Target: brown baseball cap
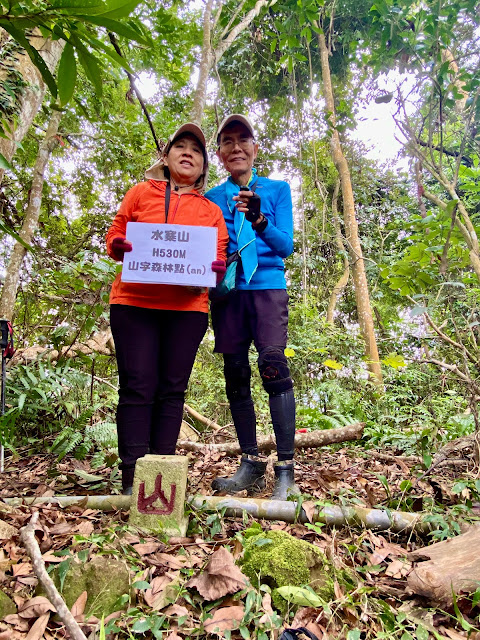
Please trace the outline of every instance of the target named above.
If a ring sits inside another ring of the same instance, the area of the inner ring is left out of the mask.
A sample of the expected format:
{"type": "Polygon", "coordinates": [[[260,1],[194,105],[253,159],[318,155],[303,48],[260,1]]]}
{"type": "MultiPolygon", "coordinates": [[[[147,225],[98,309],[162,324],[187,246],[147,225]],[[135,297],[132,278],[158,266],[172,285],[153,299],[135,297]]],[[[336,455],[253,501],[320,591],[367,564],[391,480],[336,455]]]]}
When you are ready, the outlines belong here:
{"type": "Polygon", "coordinates": [[[204,156],[206,161],[208,162],[206,150],[206,141],[205,136],[203,132],[199,126],[193,123],[185,123],[176,131],[170,136],[162,152],[163,154],[167,154],[173,142],[183,134],[189,133],[195,136],[203,147],[204,156]]]}
{"type": "Polygon", "coordinates": [[[220,136],[224,128],[230,124],[234,122],[238,122],[244,125],[251,134],[254,139],[255,135],[252,123],[247,117],[240,114],[231,114],[224,119],[220,125],[217,132],[217,143],[219,143],[220,136]]]}
{"type": "Polygon", "coordinates": [[[202,192],[205,190],[208,177],[208,158],[206,150],[206,141],[204,133],[199,126],[193,123],[184,124],[170,136],[162,151],[162,156],[150,167],[145,171],[145,177],[147,180],[151,179],[159,181],[167,181],[170,179],[165,176],[164,156],[168,153],[173,142],[183,134],[188,133],[192,134],[198,139],[203,151],[205,172],[199,178],[195,187],[198,191],[202,192]]]}

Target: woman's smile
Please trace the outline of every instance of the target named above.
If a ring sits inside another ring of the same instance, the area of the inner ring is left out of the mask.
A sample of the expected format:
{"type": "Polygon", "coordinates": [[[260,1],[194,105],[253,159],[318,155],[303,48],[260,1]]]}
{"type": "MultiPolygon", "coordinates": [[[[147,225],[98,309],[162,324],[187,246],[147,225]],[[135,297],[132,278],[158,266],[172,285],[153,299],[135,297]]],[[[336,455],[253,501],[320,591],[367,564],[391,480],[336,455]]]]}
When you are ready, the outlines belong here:
{"type": "Polygon", "coordinates": [[[204,171],[204,157],[203,150],[197,139],[192,134],[186,133],[172,144],[167,154],[164,159],[164,164],[168,167],[172,181],[176,184],[194,184],[204,171]]]}

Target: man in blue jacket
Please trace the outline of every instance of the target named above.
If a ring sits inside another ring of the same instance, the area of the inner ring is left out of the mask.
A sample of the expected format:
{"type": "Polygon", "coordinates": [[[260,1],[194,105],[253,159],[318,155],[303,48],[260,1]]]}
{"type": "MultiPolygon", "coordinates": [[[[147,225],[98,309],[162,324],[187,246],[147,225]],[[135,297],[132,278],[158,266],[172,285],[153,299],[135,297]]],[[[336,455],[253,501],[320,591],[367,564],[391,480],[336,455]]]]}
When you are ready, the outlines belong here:
{"type": "Polygon", "coordinates": [[[221,123],[217,136],[217,155],[230,175],[227,181],[207,192],[206,197],[221,207],[229,234],[228,255],[239,250],[241,258],[241,274],[235,291],[222,300],[213,301],[211,308],[213,326],[215,334],[215,351],[223,353],[226,391],[242,454],[240,467],[232,477],[215,479],[211,485],[214,490],[230,493],[246,490],[252,492],[265,489],[266,460],[259,455],[256,436],[256,419],[250,384],[251,371],[247,352],[253,340],[258,353],[258,366],[263,385],[268,394],[272,423],[276,438],[278,459],[274,468],[276,479],[272,499],[286,500],[289,494],[298,494],[298,489],[294,482],[295,403],[292,380],[284,351],[287,343],[288,303],[283,259],[293,252],[293,219],[290,187],[287,183],[258,176],[253,166],[258,150],[251,122],[244,115],[232,114],[221,123]]]}

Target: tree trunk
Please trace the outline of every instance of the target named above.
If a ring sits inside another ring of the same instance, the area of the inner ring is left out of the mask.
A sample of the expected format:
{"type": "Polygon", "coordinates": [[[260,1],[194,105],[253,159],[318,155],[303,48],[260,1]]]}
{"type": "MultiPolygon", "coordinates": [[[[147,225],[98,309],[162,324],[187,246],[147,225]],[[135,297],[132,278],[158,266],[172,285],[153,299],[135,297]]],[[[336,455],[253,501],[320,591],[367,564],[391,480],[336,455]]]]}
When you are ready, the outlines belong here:
{"type": "MultiPolygon", "coordinates": [[[[40,145],[39,150],[34,168],[32,185],[30,191],[28,203],[22,227],[19,235],[27,244],[31,243],[34,233],[37,228],[41,205],[45,170],[51,153],[57,142],[56,137],[60,120],[63,114],[59,111],[53,111],[44,140],[40,145]]],[[[25,247],[20,242],[15,242],[8,264],[0,301],[0,317],[11,320],[13,315],[21,266],[26,253],[25,247]]]]}
{"type": "Polygon", "coordinates": [[[30,522],[20,530],[20,539],[23,543],[26,551],[32,562],[32,567],[36,576],[46,593],[50,602],[54,605],[57,615],[64,624],[69,637],[73,640],[87,640],[78,623],[64,601],[51,577],[47,572],[40,548],[35,536],[35,531],[38,524],[39,513],[37,510],[32,516],[30,522]]]}
{"type": "Polygon", "coordinates": [[[211,21],[213,4],[213,0],[208,0],[205,9],[203,19],[203,42],[199,70],[199,76],[195,93],[194,98],[191,115],[191,121],[200,125],[201,123],[205,107],[206,99],[208,77],[212,64],[211,33],[211,21]]]}
{"type": "Polygon", "coordinates": [[[415,551],[409,554],[409,559],[418,562],[407,578],[408,587],[416,594],[431,601],[434,605],[444,608],[452,607],[457,598],[469,597],[477,591],[480,580],[480,560],[477,551],[480,540],[480,527],[472,526],[469,530],[454,538],[442,541],[415,551]]]}
{"type": "MultiPolygon", "coordinates": [[[[199,68],[199,76],[195,92],[191,115],[192,121],[200,124],[203,117],[205,107],[207,91],[207,85],[209,74],[214,63],[218,63],[221,58],[235,40],[251,23],[259,14],[262,9],[270,4],[270,0],[257,0],[255,5],[237,25],[230,29],[230,23],[220,36],[220,40],[216,48],[212,50],[211,43],[212,19],[212,14],[213,0],[208,0],[204,11],[203,30],[203,42],[199,68]]],[[[220,3],[218,11],[221,11],[222,7],[220,3]]]]}
{"type": "MultiPolygon", "coordinates": [[[[10,163],[18,146],[26,134],[42,104],[46,91],[46,86],[37,67],[32,62],[29,56],[24,52],[16,55],[13,61],[16,69],[20,74],[26,84],[17,100],[18,106],[18,112],[14,121],[9,122],[10,131],[7,138],[0,138],[0,152],[10,163]]],[[[54,41],[42,37],[37,29],[30,38],[30,42],[41,54],[49,70],[53,73],[60,58],[65,43],[62,39],[54,41]]],[[[0,29],[3,46],[10,40],[4,37],[6,32],[0,29]]],[[[0,169],[0,184],[3,179],[4,169],[0,169]]],[[[5,77],[5,70],[0,75],[0,83],[5,77]]]]}
{"type": "Polygon", "coordinates": [[[349,261],[345,249],[342,236],[338,214],[337,204],[340,185],[340,180],[336,182],[332,199],[332,215],[335,231],[337,248],[344,256],[344,270],[340,278],[337,282],[330,296],[326,318],[327,322],[333,324],[334,318],[334,313],[337,302],[349,279],[349,261]]]}
{"type": "Polygon", "coordinates": [[[352,271],[356,300],[356,304],[360,329],[366,345],[367,366],[372,376],[372,381],[380,387],[383,387],[382,375],[375,335],[367,281],[362,250],[358,233],[358,227],[355,212],[355,204],[348,163],[344,155],[336,125],[334,98],[329,65],[329,55],[324,34],[320,33],[318,37],[323,83],[323,94],[326,104],[326,110],[331,126],[331,132],[330,143],[332,158],[339,174],[343,203],[346,240],[352,266],[352,271]]]}

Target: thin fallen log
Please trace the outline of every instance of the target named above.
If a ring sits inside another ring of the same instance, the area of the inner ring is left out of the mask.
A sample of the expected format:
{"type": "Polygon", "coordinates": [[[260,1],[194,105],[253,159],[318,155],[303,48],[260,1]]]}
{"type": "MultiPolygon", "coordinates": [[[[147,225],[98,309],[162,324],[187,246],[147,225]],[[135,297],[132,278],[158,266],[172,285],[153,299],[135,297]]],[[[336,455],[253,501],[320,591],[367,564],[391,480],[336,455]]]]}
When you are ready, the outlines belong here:
{"type": "MultiPolygon", "coordinates": [[[[424,517],[429,514],[401,512],[389,510],[364,508],[359,506],[345,507],[327,505],[315,507],[309,518],[303,508],[299,510],[296,502],[262,499],[225,497],[219,496],[197,495],[187,497],[187,502],[197,509],[203,508],[209,510],[224,510],[227,516],[241,517],[246,513],[257,519],[278,520],[292,523],[296,521],[303,522],[316,522],[338,527],[349,525],[363,528],[398,532],[415,531],[423,533],[430,531],[432,527],[431,523],[425,521],[424,517]]],[[[23,504],[41,506],[59,506],[64,507],[79,505],[85,508],[107,511],[123,509],[127,510],[130,506],[131,496],[116,495],[114,496],[70,496],[15,498],[3,498],[4,502],[13,505],[23,504]]]]}
{"type": "Polygon", "coordinates": [[[99,332],[84,343],[76,342],[69,347],[65,346],[60,351],[39,345],[35,345],[20,350],[18,348],[13,357],[9,362],[9,367],[19,364],[28,364],[41,358],[51,362],[56,362],[61,357],[67,356],[72,358],[80,354],[86,355],[97,354],[110,356],[114,353],[111,348],[112,342],[112,335],[110,329],[99,332]]]}
{"type": "Polygon", "coordinates": [[[2,501],[9,505],[15,506],[19,506],[23,504],[31,506],[59,506],[63,508],[71,506],[78,506],[82,508],[106,511],[129,510],[132,496],[116,495],[92,495],[90,496],[71,496],[31,497],[20,497],[2,498],[2,501]]]}
{"type": "MultiPolygon", "coordinates": [[[[336,429],[319,430],[308,433],[295,434],[295,448],[301,449],[310,448],[317,448],[325,445],[358,439],[362,436],[364,424],[360,422],[336,429]]],[[[237,455],[241,453],[240,447],[238,442],[228,443],[204,444],[182,440],[177,442],[177,447],[189,451],[194,451],[203,452],[209,450],[224,452],[230,455],[237,455]]],[[[259,451],[264,452],[270,451],[276,448],[276,443],[274,435],[270,435],[258,438],[258,445],[259,451]]]]}
{"type": "Polygon", "coordinates": [[[216,431],[220,430],[223,428],[213,421],[207,418],[186,404],[184,404],[184,408],[186,412],[196,420],[200,422],[208,427],[210,427],[216,431]]]}
{"type": "Polygon", "coordinates": [[[412,513],[360,507],[343,507],[328,505],[316,507],[313,513],[309,518],[302,508],[298,514],[297,503],[289,501],[197,495],[189,498],[188,501],[193,507],[220,510],[229,516],[242,517],[245,512],[256,519],[279,520],[291,523],[298,521],[304,523],[322,523],[330,526],[341,527],[346,525],[378,530],[389,530],[396,533],[411,531],[426,533],[431,530],[431,523],[422,521],[425,514],[412,513]]]}
{"type": "Polygon", "coordinates": [[[45,564],[41,555],[41,552],[35,537],[35,526],[38,520],[39,513],[35,511],[29,523],[20,530],[20,537],[31,560],[34,572],[37,577],[44,588],[50,601],[55,608],[58,615],[64,624],[67,631],[72,640],[87,640],[87,639],[55,586],[53,581],[46,571],[45,564]]]}
{"type": "Polygon", "coordinates": [[[418,464],[423,462],[423,458],[419,456],[406,456],[396,455],[392,453],[388,453],[380,452],[376,450],[368,450],[364,452],[367,456],[372,457],[385,462],[391,463],[400,461],[407,464],[418,464]]]}

